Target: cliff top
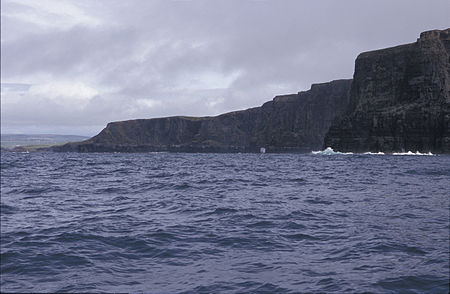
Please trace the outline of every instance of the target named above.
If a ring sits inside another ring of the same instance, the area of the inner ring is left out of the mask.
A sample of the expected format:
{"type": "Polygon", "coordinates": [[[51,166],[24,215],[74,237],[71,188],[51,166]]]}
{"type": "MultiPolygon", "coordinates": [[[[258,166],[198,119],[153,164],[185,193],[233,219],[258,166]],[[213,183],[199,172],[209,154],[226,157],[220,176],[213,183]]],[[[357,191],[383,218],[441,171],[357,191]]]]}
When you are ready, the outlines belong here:
{"type": "Polygon", "coordinates": [[[437,39],[449,39],[450,37],[450,28],[446,28],[448,29],[440,30],[433,30],[422,32],[417,40],[418,41],[423,41],[437,39]]]}
{"type": "Polygon", "coordinates": [[[442,30],[433,30],[422,32],[416,42],[397,46],[380,49],[363,52],[358,55],[357,59],[365,58],[375,56],[373,55],[378,55],[391,54],[396,52],[400,52],[406,50],[412,49],[414,45],[418,43],[439,40],[450,40],[450,28],[442,30]]]}

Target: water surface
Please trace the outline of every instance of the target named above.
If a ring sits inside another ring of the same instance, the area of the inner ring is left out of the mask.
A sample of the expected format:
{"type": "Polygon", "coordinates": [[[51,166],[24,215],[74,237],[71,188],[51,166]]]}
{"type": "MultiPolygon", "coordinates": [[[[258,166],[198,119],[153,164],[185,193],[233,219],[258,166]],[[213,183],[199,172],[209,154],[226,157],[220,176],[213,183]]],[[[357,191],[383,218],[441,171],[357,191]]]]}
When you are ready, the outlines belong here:
{"type": "Polygon", "coordinates": [[[199,154],[144,153],[139,154],[1,153],[1,291],[40,292],[257,293],[291,293],[308,292],[447,293],[449,289],[449,206],[450,156],[333,155],[329,156],[305,154],[199,154]]]}

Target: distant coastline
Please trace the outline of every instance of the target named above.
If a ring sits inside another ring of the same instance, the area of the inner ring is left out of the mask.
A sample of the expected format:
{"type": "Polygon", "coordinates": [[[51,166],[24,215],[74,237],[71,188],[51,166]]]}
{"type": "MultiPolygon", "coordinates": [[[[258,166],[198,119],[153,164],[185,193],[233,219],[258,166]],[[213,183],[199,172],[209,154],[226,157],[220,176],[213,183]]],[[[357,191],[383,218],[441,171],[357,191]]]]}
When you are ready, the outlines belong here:
{"type": "Polygon", "coordinates": [[[1,151],[14,151],[18,152],[29,151],[36,151],[41,148],[52,147],[50,146],[61,145],[71,142],[74,142],[88,139],[89,137],[85,136],[73,135],[66,135],[44,134],[1,134],[1,151]]]}

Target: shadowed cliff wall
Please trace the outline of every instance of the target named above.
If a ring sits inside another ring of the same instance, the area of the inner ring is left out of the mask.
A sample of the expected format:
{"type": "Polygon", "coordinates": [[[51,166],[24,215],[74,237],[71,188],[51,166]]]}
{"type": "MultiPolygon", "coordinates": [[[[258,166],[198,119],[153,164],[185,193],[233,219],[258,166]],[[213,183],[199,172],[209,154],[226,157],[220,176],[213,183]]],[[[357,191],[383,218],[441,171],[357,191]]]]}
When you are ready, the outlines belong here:
{"type": "Polygon", "coordinates": [[[143,119],[109,123],[98,135],[84,142],[67,144],[53,149],[55,151],[101,152],[109,151],[132,152],[159,151],[208,152],[259,152],[259,147],[264,147],[269,151],[290,151],[305,152],[322,147],[324,137],[331,124],[332,120],[342,115],[347,108],[351,80],[339,80],[326,83],[312,85],[310,90],[296,94],[279,96],[259,107],[224,114],[214,117],[173,117],[150,119],[143,119]]]}
{"type": "Polygon", "coordinates": [[[356,60],[349,107],[345,116],[340,120],[332,125],[325,139],[324,147],[331,147],[336,150],[357,152],[372,151],[415,151],[445,153],[450,153],[450,88],[449,84],[450,68],[449,62],[450,48],[450,29],[440,31],[436,30],[422,33],[415,43],[360,54],[356,60]]]}
{"type": "Polygon", "coordinates": [[[279,96],[259,107],[228,113],[214,117],[173,117],[135,120],[110,123],[96,136],[86,141],[51,148],[55,151],[99,152],[113,151],[128,152],[163,151],[198,152],[258,152],[260,147],[265,147],[267,151],[280,152],[286,151],[305,152],[330,146],[339,151],[370,152],[415,151],[439,153],[450,153],[450,29],[424,32],[415,43],[360,54],[356,60],[353,80],[341,80],[312,85],[310,90],[295,94],[279,96]]]}

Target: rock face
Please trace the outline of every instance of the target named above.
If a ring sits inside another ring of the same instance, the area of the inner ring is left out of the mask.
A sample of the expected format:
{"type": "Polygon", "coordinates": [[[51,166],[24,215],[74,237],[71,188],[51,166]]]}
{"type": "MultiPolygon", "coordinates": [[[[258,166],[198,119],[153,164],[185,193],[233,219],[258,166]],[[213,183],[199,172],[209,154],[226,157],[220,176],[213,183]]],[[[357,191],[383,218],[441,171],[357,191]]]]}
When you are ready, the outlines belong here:
{"type": "Polygon", "coordinates": [[[349,108],[343,118],[334,122],[326,136],[323,147],[331,146],[334,150],[343,151],[361,152],[368,151],[415,151],[441,153],[450,153],[450,29],[440,31],[435,30],[422,33],[415,43],[360,54],[356,60],[354,77],[351,89],[349,108]]]}
{"type": "Polygon", "coordinates": [[[304,152],[322,148],[324,137],[334,119],[343,115],[348,106],[351,80],[339,80],[326,83],[312,85],[311,90],[290,95],[279,96],[259,107],[228,113],[214,117],[173,117],[150,119],[143,119],[109,123],[97,136],[85,141],[51,148],[55,151],[100,152],[118,151],[123,152],[171,151],[194,152],[259,152],[260,147],[265,147],[268,152],[278,152],[289,151],[304,152]]]}
{"type": "Polygon", "coordinates": [[[228,113],[214,117],[175,117],[135,120],[109,123],[97,136],[85,141],[50,148],[55,151],[100,152],[116,151],[125,152],[168,151],[199,152],[258,152],[261,146],[269,152],[281,152],[286,151],[305,152],[330,146],[337,151],[371,152],[415,151],[439,153],[450,153],[450,29],[424,32],[415,43],[360,54],[356,60],[353,80],[341,80],[312,85],[311,90],[290,95],[279,96],[259,107],[228,113]]]}

